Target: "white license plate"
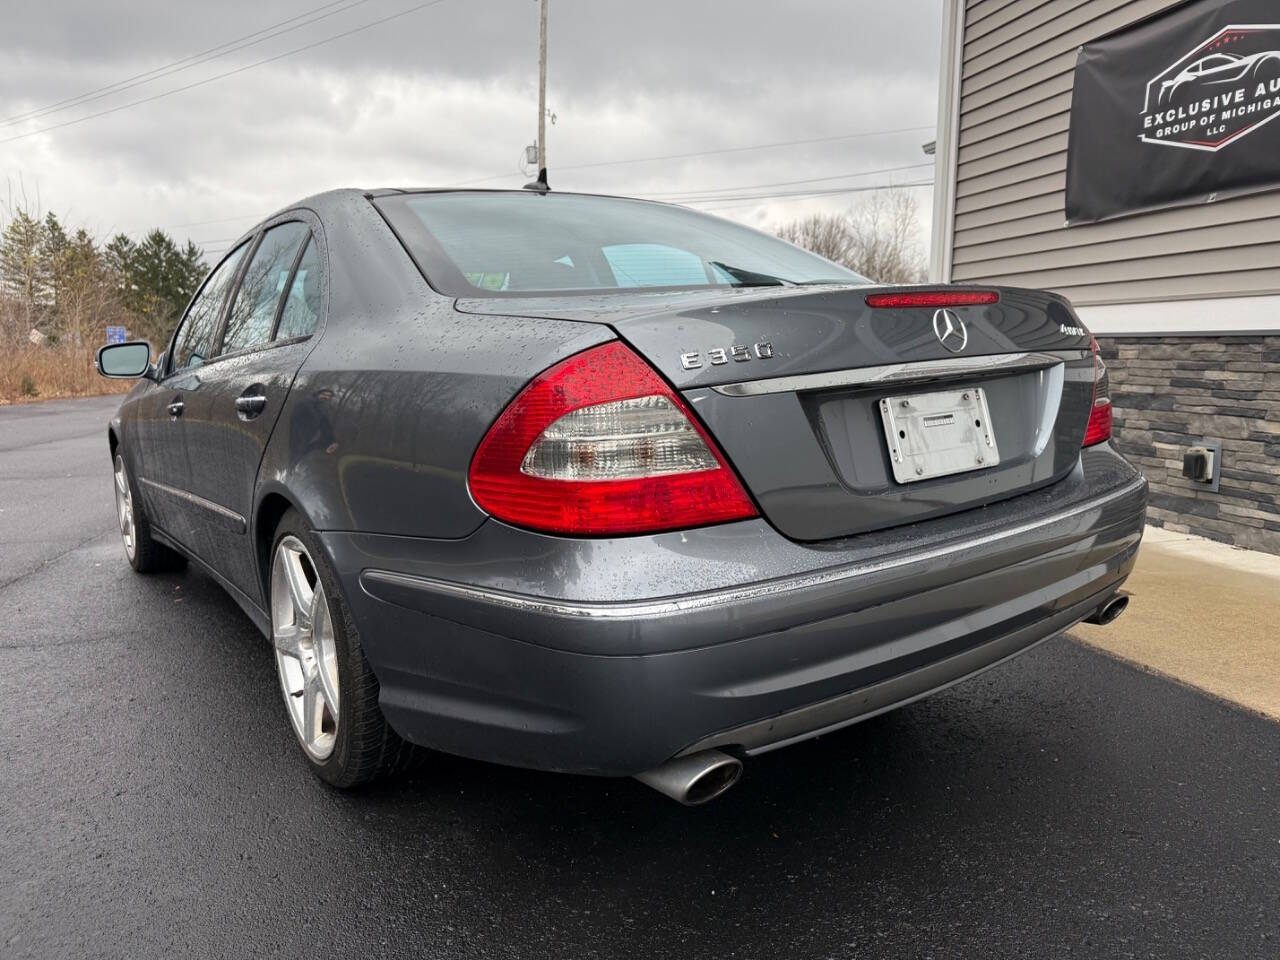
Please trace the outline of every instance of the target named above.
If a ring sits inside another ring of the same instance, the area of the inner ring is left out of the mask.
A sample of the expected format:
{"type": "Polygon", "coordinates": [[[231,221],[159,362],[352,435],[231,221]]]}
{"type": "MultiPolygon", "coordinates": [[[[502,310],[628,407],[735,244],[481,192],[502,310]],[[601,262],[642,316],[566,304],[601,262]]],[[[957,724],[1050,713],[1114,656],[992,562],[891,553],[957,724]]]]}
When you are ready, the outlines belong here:
{"type": "Polygon", "coordinates": [[[916,395],[885,398],[879,403],[894,476],[899,483],[908,483],[992,467],[1001,462],[985,393],[980,387],[961,390],[935,392],[916,395]]]}

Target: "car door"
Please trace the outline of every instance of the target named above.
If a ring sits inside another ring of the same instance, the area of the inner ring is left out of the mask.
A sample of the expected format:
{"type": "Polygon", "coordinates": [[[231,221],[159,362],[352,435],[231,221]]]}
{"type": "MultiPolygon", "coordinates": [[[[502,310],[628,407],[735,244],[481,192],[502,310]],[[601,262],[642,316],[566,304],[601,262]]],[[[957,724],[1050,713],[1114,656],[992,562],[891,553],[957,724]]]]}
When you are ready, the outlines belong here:
{"type": "Polygon", "coordinates": [[[185,393],[184,428],[187,455],[191,463],[192,491],[207,507],[200,513],[197,537],[206,552],[205,560],[234,586],[255,600],[261,599],[253,542],[249,534],[257,472],[266,446],[296,374],[308,351],[321,315],[321,276],[319,251],[309,223],[297,219],[274,225],[262,234],[230,298],[217,357],[199,371],[199,384],[185,393]]]}
{"type": "Polygon", "coordinates": [[[196,512],[190,499],[191,473],[183,430],[186,394],[198,380],[198,370],[212,355],[226,297],[249,244],[243,244],[225,257],[206,279],[181,320],[169,348],[158,362],[161,379],[138,400],[136,424],[138,462],[135,466],[139,490],[153,524],[189,550],[197,553],[193,522],[196,512]]]}

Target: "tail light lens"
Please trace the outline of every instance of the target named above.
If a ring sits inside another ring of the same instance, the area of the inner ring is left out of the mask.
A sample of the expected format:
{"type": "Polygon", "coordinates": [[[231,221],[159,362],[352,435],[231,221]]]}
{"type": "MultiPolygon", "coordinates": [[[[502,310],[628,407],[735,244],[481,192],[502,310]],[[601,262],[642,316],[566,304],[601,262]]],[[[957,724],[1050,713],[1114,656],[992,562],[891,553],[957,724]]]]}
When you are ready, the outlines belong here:
{"type": "Polygon", "coordinates": [[[1107,369],[1101,357],[1099,345],[1095,337],[1091,339],[1094,369],[1094,384],[1093,399],[1088,423],[1082,446],[1089,447],[1110,439],[1112,435],[1113,414],[1107,369]]]}
{"type": "Polygon", "coordinates": [[[994,304],[999,301],[998,291],[950,290],[939,290],[935,291],[909,291],[866,295],[865,301],[868,306],[874,308],[907,308],[969,306],[994,304]]]}
{"type": "Polygon", "coordinates": [[[677,394],[636,353],[615,340],[570,357],[540,374],[509,404],[482,440],[469,469],[469,486],[477,505],[502,521],[546,532],[579,535],[621,535],[706,525],[757,516],[754,505],[715,444],[677,394]]]}

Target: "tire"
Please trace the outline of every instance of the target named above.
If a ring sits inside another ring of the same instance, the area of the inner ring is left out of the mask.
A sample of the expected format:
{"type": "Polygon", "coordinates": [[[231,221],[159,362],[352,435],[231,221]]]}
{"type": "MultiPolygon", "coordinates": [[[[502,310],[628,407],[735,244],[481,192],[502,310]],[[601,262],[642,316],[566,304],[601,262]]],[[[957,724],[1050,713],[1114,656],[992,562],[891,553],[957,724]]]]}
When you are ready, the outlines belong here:
{"type": "Polygon", "coordinates": [[[356,628],[338,582],[317,537],[297,511],[290,508],[283,516],[274,532],[269,585],[269,603],[275,661],[288,719],[306,759],[315,774],[337,788],[351,788],[416,766],[422,752],[399,737],[387,723],[378,704],[379,684],[365,657],[356,628]]]}
{"type": "Polygon", "coordinates": [[[187,561],[182,555],[152,538],[151,527],[142,502],[137,496],[137,488],[121,453],[117,450],[114,455],[113,464],[117,518],[127,558],[135,571],[142,574],[185,569],[187,561]]]}

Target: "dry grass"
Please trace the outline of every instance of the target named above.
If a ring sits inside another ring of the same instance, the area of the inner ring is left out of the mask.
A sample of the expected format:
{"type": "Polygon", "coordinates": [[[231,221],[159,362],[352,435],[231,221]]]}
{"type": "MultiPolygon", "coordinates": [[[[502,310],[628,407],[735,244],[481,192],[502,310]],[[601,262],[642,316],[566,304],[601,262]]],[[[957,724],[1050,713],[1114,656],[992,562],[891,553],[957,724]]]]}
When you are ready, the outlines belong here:
{"type": "Polygon", "coordinates": [[[128,392],[134,381],[122,380],[108,380],[97,373],[94,366],[95,349],[66,346],[30,346],[25,344],[0,349],[0,404],[30,402],[61,397],[73,397],[128,392]]]}

